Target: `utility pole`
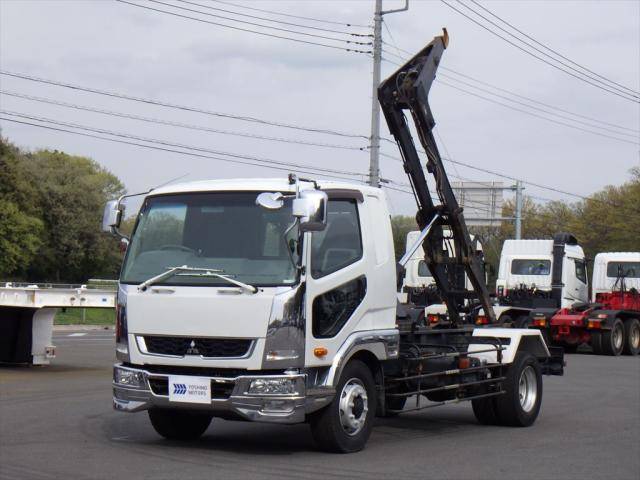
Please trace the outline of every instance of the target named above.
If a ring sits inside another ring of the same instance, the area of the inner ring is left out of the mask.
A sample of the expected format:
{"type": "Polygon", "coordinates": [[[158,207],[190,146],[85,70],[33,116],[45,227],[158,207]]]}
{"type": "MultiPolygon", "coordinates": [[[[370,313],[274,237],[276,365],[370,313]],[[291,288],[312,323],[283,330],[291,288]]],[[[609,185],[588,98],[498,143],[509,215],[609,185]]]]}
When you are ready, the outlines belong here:
{"type": "Polygon", "coordinates": [[[515,216],[515,239],[517,240],[521,239],[522,208],[523,206],[523,196],[522,192],[524,188],[521,180],[517,180],[515,186],[516,195],[515,216]]]}
{"type": "Polygon", "coordinates": [[[380,150],[380,108],[377,96],[377,89],[381,81],[382,40],[382,27],[383,15],[408,10],[409,4],[409,0],[405,0],[405,6],[399,9],[384,11],[382,9],[382,0],[375,0],[374,27],[373,50],[373,65],[372,98],[371,133],[370,140],[370,161],[369,182],[370,186],[379,187],[380,181],[380,170],[379,166],[380,150]]]}

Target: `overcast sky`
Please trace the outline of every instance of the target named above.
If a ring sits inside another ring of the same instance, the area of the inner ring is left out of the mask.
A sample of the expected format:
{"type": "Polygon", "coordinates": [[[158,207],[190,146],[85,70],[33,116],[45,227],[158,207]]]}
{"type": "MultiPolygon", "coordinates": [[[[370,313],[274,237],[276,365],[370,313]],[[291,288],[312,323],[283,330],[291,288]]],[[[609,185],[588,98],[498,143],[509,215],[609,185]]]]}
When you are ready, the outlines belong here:
{"type": "MultiPolygon", "coordinates": [[[[369,56],[237,31],[106,0],[0,0],[0,67],[5,70],[197,108],[284,123],[369,136],[372,61],[369,56]]],[[[446,26],[452,39],[440,65],[559,108],[631,130],[600,124],[598,129],[570,122],[574,125],[626,140],[631,144],[552,123],[461,92],[436,81],[430,96],[441,139],[440,152],[457,160],[534,182],[586,195],[605,186],[626,181],[629,168],[640,164],[638,141],[640,110],[638,104],[595,88],[534,59],[466,19],[440,2],[411,0],[409,11],[385,16],[384,41],[412,52],[421,48],[446,26]]],[[[640,91],[640,1],[494,1],[481,3],[505,20],[574,61],[616,82],[640,91]]],[[[129,192],[137,192],[186,174],[184,180],[285,175],[283,171],[178,155],[1,121],[2,135],[22,147],[55,149],[91,157],[121,178],[129,192]]],[[[142,122],[75,110],[2,95],[1,109],[204,148],[339,171],[367,173],[368,152],[267,141],[142,122]]],[[[80,105],[237,132],[364,148],[368,140],[306,132],[154,106],[1,76],[1,89],[80,105]]],[[[372,24],[374,1],[264,1],[247,2],[243,5],[304,16],[365,25],[372,24]]],[[[270,15],[210,1],[210,6],[322,28],[369,33],[367,28],[352,28],[270,15]]],[[[382,177],[406,184],[406,177],[398,161],[382,158],[382,177]]],[[[393,213],[411,213],[415,208],[411,196],[390,191],[393,213]]],[[[472,180],[501,180],[496,176],[448,164],[449,173],[472,180]]],[[[525,193],[545,198],[576,199],[528,185],[525,193]]],[[[221,20],[156,4],[146,5],[212,21],[221,20]]],[[[386,57],[397,62],[400,52],[385,44],[386,57]]],[[[384,0],[384,9],[400,7],[402,0],[384,0]]],[[[383,143],[383,152],[398,156],[397,147],[383,143]]],[[[347,45],[312,37],[296,37],[334,45],[347,45]]],[[[395,66],[383,62],[383,79],[395,66]]],[[[313,29],[305,32],[329,36],[339,35],[313,29]]],[[[204,9],[169,0],[162,1],[186,7],[204,9]]],[[[302,30],[298,27],[272,24],[281,28],[302,30]]],[[[230,15],[208,9],[211,14],[230,15]]],[[[259,28],[235,23],[242,28],[259,28]]]]}

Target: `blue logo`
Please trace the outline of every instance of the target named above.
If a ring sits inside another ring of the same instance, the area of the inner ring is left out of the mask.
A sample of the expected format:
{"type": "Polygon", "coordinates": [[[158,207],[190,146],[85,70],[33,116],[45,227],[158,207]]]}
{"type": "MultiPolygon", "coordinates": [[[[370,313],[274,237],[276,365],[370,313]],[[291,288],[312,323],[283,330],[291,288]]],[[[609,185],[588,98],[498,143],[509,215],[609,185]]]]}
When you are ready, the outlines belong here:
{"type": "Polygon", "coordinates": [[[174,389],[173,394],[182,395],[186,394],[187,390],[187,388],[185,384],[174,384],[174,389]]]}

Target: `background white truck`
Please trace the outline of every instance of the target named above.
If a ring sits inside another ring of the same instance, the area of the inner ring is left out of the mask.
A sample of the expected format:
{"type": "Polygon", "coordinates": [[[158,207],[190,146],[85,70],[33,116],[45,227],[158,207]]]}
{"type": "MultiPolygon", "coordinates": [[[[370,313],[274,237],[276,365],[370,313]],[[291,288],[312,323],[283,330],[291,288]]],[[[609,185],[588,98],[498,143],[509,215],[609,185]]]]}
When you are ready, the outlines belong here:
{"type": "MultiPolygon", "coordinates": [[[[282,423],[308,422],[318,446],[331,451],[350,452],[363,448],[371,432],[374,416],[400,413],[410,397],[412,410],[469,399],[480,423],[525,426],[534,423],[542,402],[542,373],[562,374],[562,358],[551,354],[537,330],[452,327],[432,329],[396,314],[396,267],[387,199],[381,189],[359,185],[289,178],[284,179],[227,180],[196,182],[159,188],[145,196],[122,268],[117,301],[116,356],[113,379],[113,407],[126,413],[147,410],[155,431],[168,438],[185,439],[200,437],[215,417],[282,423]]],[[[433,138],[427,96],[447,40],[446,34],[435,39],[379,87],[379,97],[389,127],[402,150],[405,166],[416,193],[421,233],[419,243],[452,317],[454,327],[459,315],[443,266],[463,265],[483,303],[491,310],[479,264],[433,138]],[[434,206],[403,110],[413,114],[442,203],[434,206]],[[458,254],[453,258],[442,252],[442,227],[450,227],[458,254]]],[[[103,226],[108,231],[117,231],[122,213],[118,200],[106,205],[103,226]]]]}

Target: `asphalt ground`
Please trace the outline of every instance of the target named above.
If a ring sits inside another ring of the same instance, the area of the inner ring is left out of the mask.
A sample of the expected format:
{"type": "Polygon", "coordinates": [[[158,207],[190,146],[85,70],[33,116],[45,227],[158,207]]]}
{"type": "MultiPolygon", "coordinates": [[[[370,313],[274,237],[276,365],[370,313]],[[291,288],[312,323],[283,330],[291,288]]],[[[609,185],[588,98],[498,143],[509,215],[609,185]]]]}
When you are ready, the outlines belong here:
{"type": "Polygon", "coordinates": [[[284,426],[215,420],[200,441],[187,443],[165,441],[154,432],[145,413],[125,414],[111,410],[111,367],[113,360],[113,331],[58,331],[54,338],[59,354],[48,367],[0,367],[0,479],[5,480],[32,479],[244,479],[262,478],[351,479],[497,479],[640,479],[640,357],[609,357],[584,354],[568,355],[565,377],[545,377],[543,407],[537,422],[530,428],[491,427],[478,425],[468,404],[441,407],[402,415],[393,419],[378,419],[365,451],[347,455],[327,454],[316,450],[306,425],[284,426]]]}

